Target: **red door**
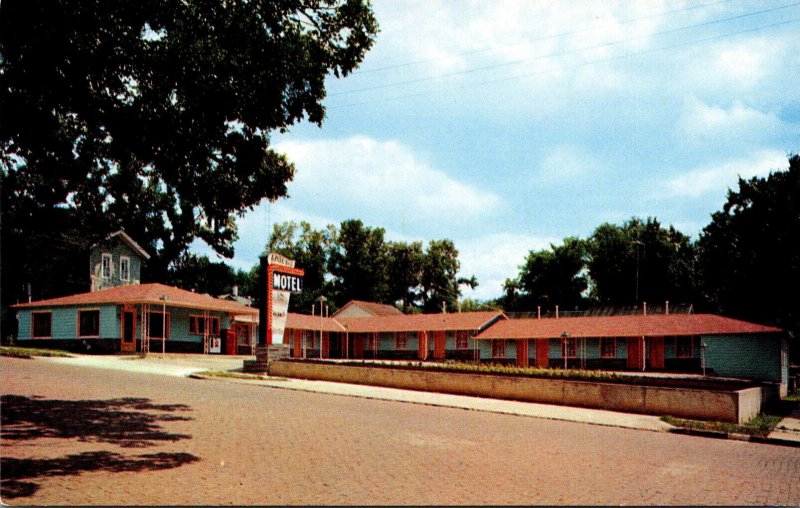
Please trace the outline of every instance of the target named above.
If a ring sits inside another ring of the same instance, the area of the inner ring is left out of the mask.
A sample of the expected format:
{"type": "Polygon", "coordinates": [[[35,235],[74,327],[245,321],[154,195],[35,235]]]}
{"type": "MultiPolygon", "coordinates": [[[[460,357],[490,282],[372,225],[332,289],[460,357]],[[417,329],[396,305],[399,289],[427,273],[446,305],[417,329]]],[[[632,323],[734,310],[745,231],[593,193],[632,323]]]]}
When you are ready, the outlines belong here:
{"type": "Polygon", "coordinates": [[[122,330],[121,337],[121,352],[135,352],[136,348],[136,309],[124,309],[122,312],[122,322],[121,326],[122,330]]]}
{"type": "Polygon", "coordinates": [[[237,334],[235,328],[225,330],[226,352],[227,355],[237,355],[237,334]]]}
{"type": "Polygon", "coordinates": [[[421,330],[418,334],[418,358],[421,360],[426,360],[428,355],[428,341],[427,336],[428,338],[427,332],[421,330]]]}
{"type": "Polygon", "coordinates": [[[633,369],[642,370],[642,348],[641,346],[642,338],[638,337],[627,337],[627,350],[628,355],[627,362],[627,367],[633,369]]]}
{"type": "Polygon", "coordinates": [[[303,331],[300,329],[293,330],[293,334],[292,357],[297,358],[301,358],[303,353],[302,348],[302,335],[303,331]]]}
{"type": "Polygon", "coordinates": [[[536,367],[545,368],[549,367],[549,357],[548,353],[549,345],[549,341],[546,339],[542,340],[537,340],[535,343],[536,367]]]}
{"type": "Polygon", "coordinates": [[[526,340],[516,340],[516,365],[520,367],[529,367],[529,340],[525,339],[526,340]]]}
{"type": "Polygon", "coordinates": [[[650,367],[654,369],[664,369],[664,337],[651,337],[649,343],[650,341],[649,353],[650,367]]]}
{"type": "Polygon", "coordinates": [[[438,331],[433,333],[434,337],[434,360],[445,360],[445,331],[438,331]]]}
{"type": "Polygon", "coordinates": [[[364,340],[365,338],[363,334],[356,334],[354,337],[354,358],[360,359],[364,358],[364,340]]]}
{"type": "Polygon", "coordinates": [[[321,358],[329,358],[330,343],[330,339],[329,332],[322,332],[321,345],[321,358]]]}

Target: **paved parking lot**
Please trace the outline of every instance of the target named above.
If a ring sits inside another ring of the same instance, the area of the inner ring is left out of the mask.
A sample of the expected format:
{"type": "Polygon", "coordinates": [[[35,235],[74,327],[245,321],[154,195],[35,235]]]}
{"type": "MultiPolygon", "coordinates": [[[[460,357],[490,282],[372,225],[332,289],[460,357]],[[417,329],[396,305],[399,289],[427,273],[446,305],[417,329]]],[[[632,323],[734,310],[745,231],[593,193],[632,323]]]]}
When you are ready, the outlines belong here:
{"type": "Polygon", "coordinates": [[[90,368],[42,361],[2,358],[0,364],[2,371],[2,500],[9,504],[626,504],[800,504],[800,449],[615,428],[507,415],[286,390],[240,384],[90,368]]]}

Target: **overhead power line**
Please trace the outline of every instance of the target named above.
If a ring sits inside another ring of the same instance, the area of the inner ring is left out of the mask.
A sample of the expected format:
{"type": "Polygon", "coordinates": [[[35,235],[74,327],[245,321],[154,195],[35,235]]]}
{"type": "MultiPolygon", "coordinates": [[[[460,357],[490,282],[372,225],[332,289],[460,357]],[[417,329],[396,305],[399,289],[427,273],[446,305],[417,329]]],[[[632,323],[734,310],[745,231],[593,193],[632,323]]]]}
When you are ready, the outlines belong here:
{"type": "MultiPolygon", "coordinates": [[[[607,58],[594,60],[564,67],[562,69],[573,69],[649,54],[676,48],[706,43],[746,33],[750,33],[789,24],[800,22],[800,18],[794,18],[788,20],[737,31],[730,32],[709,37],[650,49],[607,58]]],[[[380,98],[375,100],[329,106],[330,109],[334,109],[381,103],[393,100],[417,97],[481,86],[549,74],[553,71],[547,70],[538,72],[470,83],[458,86],[411,94],[406,94],[380,98]]]]}
{"type": "MultiPolygon", "coordinates": [[[[732,1],[730,0],[719,0],[711,3],[694,5],[685,8],[667,11],[619,21],[620,26],[640,21],[712,6],[732,1]]],[[[559,33],[535,38],[522,40],[518,42],[506,44],[502,44],[503,47],[510,47],[533,42],[539,42],[577,34],[586,33],[603,29],[604,25],[598,25],[587,28],[559,33]]],[[[442,57],[411,61],[369,69],[357,70],[352,75],[360,75],[367,74],[400,68],[442,60],[442,57]]],[[[493,51],[496,47],[491,48],[485,48],[457,53],[458,56],[464,56],[471,55],[493,51]]]]}
{"type": "Polygon", "coordinates": [[[800,2],[790,4],[711,21],[676,28],[650,34],[607,42],[602,44],[571,49],[534,57],[473,68],[455,72],[424,77],[343,91],[330,94],[329,98],[357,93],[401,86],[436,80],[506,67],[513,66],[538,60],[609,47],[637,40],[665,35],[740,19],[798,6],[800,2]]]}

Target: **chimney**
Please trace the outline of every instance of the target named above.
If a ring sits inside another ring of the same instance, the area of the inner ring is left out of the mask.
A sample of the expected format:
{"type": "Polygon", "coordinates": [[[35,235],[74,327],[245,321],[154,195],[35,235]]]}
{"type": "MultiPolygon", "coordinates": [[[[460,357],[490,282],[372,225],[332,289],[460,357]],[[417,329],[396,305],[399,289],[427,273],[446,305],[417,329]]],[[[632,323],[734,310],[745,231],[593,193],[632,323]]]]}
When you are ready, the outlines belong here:
{"type": "Polygon", "coordinates": [[[541,317],[541,306],[537,306],[537,319],[540,319],[541,317]]]}
{"type": "Polygon", "coordinates": [[[232,293],[234,297],[238,297],[238,287],[237,285],[233,285],[232,288],[232,293]]]}
{"type": "Polygon", "coordinates": [[[647,316],[647,303],[645,302],[643,302],[643,315],[647,316]]]}
{"type": "Polygon", "coordinates": [[[555,318],[558,319],[559,317],[559,307],[557,304],[555,307],[555,318]]]}

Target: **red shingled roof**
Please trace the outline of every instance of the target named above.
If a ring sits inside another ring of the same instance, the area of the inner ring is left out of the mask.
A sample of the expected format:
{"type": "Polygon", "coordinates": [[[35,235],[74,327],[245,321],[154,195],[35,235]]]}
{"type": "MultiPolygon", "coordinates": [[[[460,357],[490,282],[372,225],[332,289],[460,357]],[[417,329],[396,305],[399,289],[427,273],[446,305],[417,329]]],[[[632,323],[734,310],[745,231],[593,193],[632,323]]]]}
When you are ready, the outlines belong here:
{"type": "Polygon", "coordinates": [[[710,314],[681,315],[599,316],[587,317],[532,319],[517,319],[500,321],[476,336],[476,339],[531,339],[560,338],[566,332],[571,337],[625,337],[706,335],[781,332],[779,328],[761,325],[710,314]]]}
{"type": "Polygon", "coordinates": [[[79,305],[124,304],[145,304],[162,305],[161,296],[167,296],[167,306],[226,312],[234,314],[258,314],[258,309],[253,308],[229,301],[217,299],[212,297],[157,283],[118,286],[97,291],[13,305],[14,308],[28,308],[79,305]]]}
{"type": "Polygon", "coordinates": [[[498,318],[505,319],[503,313],[491,311],[477,312],[397,315],[385,316],[337,318],[338,322],[345,326],[349,332],[358,333],[390,332],[432,331],[455,330],[479,330],[498,318]]]}
{"type": "Polygon", "coordinates": [[[399,309],[392,305],[358,300],[351,300],[344,305],[343,307],[333,314],[333,318],[340,314],[346,309],[351,306],[357,306],[374,316],[402,315],[403,313],[399,309]]]}
{"type": "Polygon", "coordinates": [[[285,327],[288,329],[319,330],[330,332],[344,332],[345,328],[333,318],[308,315],[306,314],[288,313],[285,327]]]}

